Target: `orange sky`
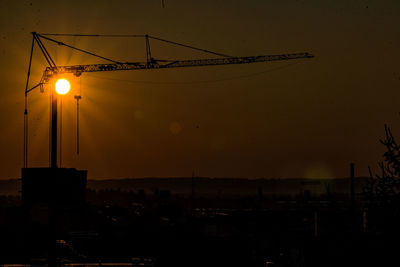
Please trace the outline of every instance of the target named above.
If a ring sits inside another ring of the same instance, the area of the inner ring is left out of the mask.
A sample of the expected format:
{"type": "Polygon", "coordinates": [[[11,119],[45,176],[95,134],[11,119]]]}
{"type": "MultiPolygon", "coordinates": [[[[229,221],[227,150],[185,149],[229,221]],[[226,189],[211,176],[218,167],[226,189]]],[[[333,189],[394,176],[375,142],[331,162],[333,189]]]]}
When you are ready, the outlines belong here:
{"type": "MultiPolygon", "coordinates": [[[[268,1],[253,0],[243,1],[198,1],[166,0],[166,8],[162,8],[161,1],[0,1],[0,126],[0,178],[19,177],[23,161],[23,97],[32,31],[61,33],[148,34],[235,56],[307,52],[315,54],[316,58],[295,64],[291,62],[261,63],[244,65],[147,71],[96,73],[73,79],[73,94],[66,96],[63,102],[63,166],[89,170],[89,178],[160,176],[190,176],[193,169],[197,175],[216,177],[342,177],[348,175],[348,164],[355,161],[358,175],[368,175],[367,165],[375,166],[384,151],[378,140],[384,135],[384,123],[391,124],[395,135],[400,136],[399,120],[400,78],[399,60],[400,30],[400,2],[392,0],[378,1],[304,1],[300,0],[268,1]],[[81,89],[81,155],[75,154],[75,102],[72,97],[81,89]]],[[[48,166],[48,94],[37,91],[30,95],[30,135],[29,157],[30,167],[48,166]]],[[[107,40],[76,38],[61,38],[66,42],[121,61],[144,60],[145,49],[143,40],[107,40]]],[[[152,53],[155,58],[168,59],[208,58],[208,55],[152,42],[152,53]]],[[[98,61],[63,48],[47,44],[57,64],[86,64],[98,61]]],[[[32,84],[38,81],[46,63],[38,52],[34,55],[32,84]]]]}

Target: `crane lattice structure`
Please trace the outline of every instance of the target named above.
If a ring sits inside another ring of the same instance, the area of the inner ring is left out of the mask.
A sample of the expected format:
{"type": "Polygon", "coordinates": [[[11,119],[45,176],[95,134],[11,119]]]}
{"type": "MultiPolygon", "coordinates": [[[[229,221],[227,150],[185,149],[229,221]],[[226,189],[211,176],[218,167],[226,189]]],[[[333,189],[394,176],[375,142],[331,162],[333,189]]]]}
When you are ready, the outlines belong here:
{"type": "MultiPolygon", "coordinates": [[[[241,57],[235,57],[171,41],[148,35],[97,35],[75,34],[40,34],[32,31],[33,36],[31,50],[25,93],[24,130],[24,167],[27,168],[28,162],[28,116],[27,99],[28,93],[38,87],[42,89],[44,85],[49,83],[51,79],[63,74],[71,73],[79,77],[82,73],[89,72],[118,71],[125,70],[141,70],[162,69],[207,66],[212,66],[234,64],[242,64],[300,59],[313,58],[314,56],[309,53],[298,53],[241,57]],[[49,37],[50,36],[98,37],[115,37],[144,38],[146,45],[146,62],[120,62],[73,46],[49,37]],[[60,46],[64,46],[83,53],[99,58],[109,63],[97,64],[76,65],[60,66],[56,65],[50,54],[44,45],[42,40],[53,42],[60,46]],[[150,40],[156,40],[171,44],[204,52],[220,58],[195,59],[183,60],[174,60],[154,59],[151,53],[150,40]],[[29,82],[33,51],[36,43],[48,64],[42,75],[40,82],[31,88],[29,88],[29,82]]],[[[50,166],[57,169],[57,94],[52,93],[52,99],[51,112],[52,116],[50,150],[50,166]]]]}

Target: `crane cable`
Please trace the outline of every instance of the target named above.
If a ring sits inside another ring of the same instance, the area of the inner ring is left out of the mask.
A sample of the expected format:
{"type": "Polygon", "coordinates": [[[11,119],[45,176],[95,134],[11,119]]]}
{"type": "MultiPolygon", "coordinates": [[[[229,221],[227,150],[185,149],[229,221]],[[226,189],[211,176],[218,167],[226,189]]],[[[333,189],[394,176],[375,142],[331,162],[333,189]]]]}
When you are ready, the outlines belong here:
{"type": "Polygon", "coordinates": [[[100,58],[114,63],[121,64],[121,62],[116,61],[99,55],[88,51],[86,50],[81,49],[67,44],[50,38],[46,37],[42,35],[38,34],[38,36],[50,41],[57,43],[58,45],[65,46],[74,50],[80,51],[80,52],[88,54],[92,56],[100,58]]]}
{"type": "Polygon", "coordinates": [[[73,97],[77,100],[77,126],[76,130],[77,130],[76,134],[77,142],[77,155],[79,155],[80,145],[80,127],[79,118],[80,114],[79,101],[82,97],[81,98],[82,84],[82,76],[80,76],[80,83],[79,94],[73,97]]]}
{"type": "Polygon", "coordinates": [[[121,62],[116,62],[110,59],[102,57],[93,53],[80,49],[74,47],[44,36],[51,36],[72,37],[94,37],[117,38],[148,38],[175,45],[207,53],[223,57],[232,57],[225,54],[215,52],[205,49],[199,48],[192,46],[175,42],[157,37],[149,35],[116,35],[110,34],[106,35],[98,34],[67,34],[45,33],[39,34],[39,36],[44,38],[50,41],[55,42],[60,45],[63,45],[73,49],[75,49],[88,54],[105,59],[109,61],[113,61],[115,63],[119,63],[121,62]]]}
{"type": "Polygon", "coordinates": [[[231,57],[231,56],[219,53],[204,49],[198,48],[191,46],[175,42],[167,40],[152,36],[148,36],[149,38],[160,41],[168,43],[175,45],[184,47],[189,48],[195,50],[201,51],[207,53],[212,54],[223,57],[231,57]]]}

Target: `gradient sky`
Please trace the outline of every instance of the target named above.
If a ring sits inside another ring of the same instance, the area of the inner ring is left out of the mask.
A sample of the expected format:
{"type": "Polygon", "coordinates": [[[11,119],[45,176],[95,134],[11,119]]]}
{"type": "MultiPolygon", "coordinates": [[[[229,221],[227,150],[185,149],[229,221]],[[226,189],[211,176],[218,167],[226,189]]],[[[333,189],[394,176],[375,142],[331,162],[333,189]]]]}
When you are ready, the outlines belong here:
{"type": "MultiPolygon", "coordinates": [[[[235,56],[307,52],[315,54],[316,58],[309,60],[241,65],[148,71],[113,72],[85,74],[80,78],[72,78],[73,92],[63,99],[63,166],[89,170],[89,178],[168,176],[190,176],[193,169],[197,175],[215,177],[348,177],[349,162],[356,162],[356,175],[368,175],[368,165],[375,167],[384,151],[378,140],[383,136],[385,122],[392,126],[394,134],[400,137],[400,51],[400,2],[396,0],[309,0],[218,0],[187,1],[181,0],[165,0],[166,5],[163,9],[160,0],[137,1],[131,0],[30,1],[0,0],[0,126],[0,178],[19,177],[23,161],[23,100],[32,31],[44,33],[121,34],[147,34],[235,56]],[[76,105],[72,95],[82,93],[81,110],[81,155],[75,153],[76,105]]],[[[48,136],[49,104],[48,87],[43,95],[37,90],[30,95],[29,167],[48,166],[48,136]]],[[[109,39],[59,38],[67,43],[122,61],[144,60],[145,50],[143,39],[109,39]]],[[[154,58],[171,59],[209,58],[209,55],[151,42],[154,58]]],[[[95,63],[100,61],[45,42],[58,65],[95,63]]],[[[46,64],[37,50],[33,60],[32,85],[38,82],[46,64]]]]}

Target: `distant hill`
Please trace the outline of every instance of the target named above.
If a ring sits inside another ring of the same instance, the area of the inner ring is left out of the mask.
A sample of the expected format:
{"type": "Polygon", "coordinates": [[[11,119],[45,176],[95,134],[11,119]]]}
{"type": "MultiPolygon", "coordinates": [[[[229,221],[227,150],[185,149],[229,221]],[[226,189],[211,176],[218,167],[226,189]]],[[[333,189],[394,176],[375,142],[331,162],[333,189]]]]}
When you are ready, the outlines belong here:
{"type": "MultiPolygon", "coordinates": [[[[223,196],[232,196],[257,195],[260,187],[264,195],[295,195],[302,194],[306,191],[314,195],[326,194],[327,192],[343,194],[348,194],[350,190],[350,182],[349,178],[322,179],[308,179],[298,178],[276,179],[256,179],[234,178],[215,178],[197,177],[194,179],[195,185],[195,194],[198,196],[216,195],[223,196]]],[[[150,178],[143,178],[111,179],[105,180],[88,180],[88,188],[95,190],[116,190],[127,191],[131,190],[136,191],[142,190],[148,193],[154,193],[155,191],[168,190],[175,194],[191,194],[192,190],[192,177],[170,178],[150,178]]],[[[20,195],[20,179],[9,179],[7,180],[0,180],[0,195],[20,195]]],[[[368,178],[364,177],[359,177],[355,179],[355,185],[356,193],[360,193],[366,183],[368,178]]]]}

